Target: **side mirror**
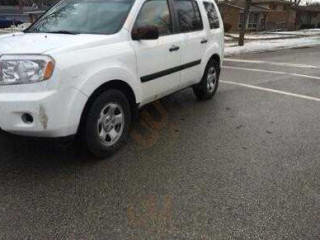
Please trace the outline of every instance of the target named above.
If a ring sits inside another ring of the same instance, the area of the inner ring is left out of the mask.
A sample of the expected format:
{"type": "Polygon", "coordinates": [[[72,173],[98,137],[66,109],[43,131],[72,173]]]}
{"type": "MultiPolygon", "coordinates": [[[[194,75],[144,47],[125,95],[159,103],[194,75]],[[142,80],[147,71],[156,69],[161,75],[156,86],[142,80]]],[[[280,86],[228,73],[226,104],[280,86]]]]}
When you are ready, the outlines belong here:
{"type": "Polygon", "coordinates": [[[155,40],[159,38],[159,29],[155,26],[149,25],[151,26],[146,25],[148,26],[144,26],[135,28],[134,29],[132,33],[132,39],[135,40],[155,40]]]}

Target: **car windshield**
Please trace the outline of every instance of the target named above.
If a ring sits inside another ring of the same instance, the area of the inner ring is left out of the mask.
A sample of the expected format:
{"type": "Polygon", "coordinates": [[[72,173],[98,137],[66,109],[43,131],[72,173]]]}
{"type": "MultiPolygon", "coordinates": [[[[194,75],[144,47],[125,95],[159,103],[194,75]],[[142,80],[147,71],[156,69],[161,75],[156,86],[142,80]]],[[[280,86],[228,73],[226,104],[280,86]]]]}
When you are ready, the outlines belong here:
{"type": "Polygon", "coordinates": [[[73,34],[113,34],[119,31],[127,17],[129,10],[130,10],[134,0],[66,0],[59,3],[52,8],[25,32],[30,33],[50,33],[73,34]]]}

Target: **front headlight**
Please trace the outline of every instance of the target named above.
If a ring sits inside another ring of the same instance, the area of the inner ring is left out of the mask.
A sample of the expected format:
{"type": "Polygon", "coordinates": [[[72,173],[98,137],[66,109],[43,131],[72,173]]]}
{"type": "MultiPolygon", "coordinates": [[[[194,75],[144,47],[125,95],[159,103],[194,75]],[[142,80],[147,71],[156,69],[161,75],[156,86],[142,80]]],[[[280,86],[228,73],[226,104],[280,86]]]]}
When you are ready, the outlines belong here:
{"type": "Polygon", "coordinates": [[[52,75],[54,68],[55,63],[53,59],[49,56],[45,55],[2,55],[0,58],[0,85],[21,84],[40,82],[49,79],[52,75]]]}

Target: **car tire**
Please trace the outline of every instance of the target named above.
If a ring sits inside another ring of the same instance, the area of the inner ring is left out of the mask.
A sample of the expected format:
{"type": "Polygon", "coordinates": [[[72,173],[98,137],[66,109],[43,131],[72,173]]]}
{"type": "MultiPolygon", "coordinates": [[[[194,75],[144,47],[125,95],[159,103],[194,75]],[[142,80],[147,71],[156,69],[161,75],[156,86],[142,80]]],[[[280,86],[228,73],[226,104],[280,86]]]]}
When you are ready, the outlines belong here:
{"type": "Polygon", "coordinates": [[[205,71],[201,81],[199,84],[193,86],[193,90],[198,99],[203,101],[211,99],[215,94],[217,92],[219,80],[220,70],[218,62],[214,59],[211,59],[208,63],[205,69],[205,71]]]}
{"type": "Polygon", "coordinates": [[[82,129],[81,139],[87,150],[94,156],[101,159],[112,155],[120,149],[129,139],[129,132],[131,121],[131,114],[129,101],[121,91],[114,89],[105,91],[95,98],[88,110],[82,129]]]}

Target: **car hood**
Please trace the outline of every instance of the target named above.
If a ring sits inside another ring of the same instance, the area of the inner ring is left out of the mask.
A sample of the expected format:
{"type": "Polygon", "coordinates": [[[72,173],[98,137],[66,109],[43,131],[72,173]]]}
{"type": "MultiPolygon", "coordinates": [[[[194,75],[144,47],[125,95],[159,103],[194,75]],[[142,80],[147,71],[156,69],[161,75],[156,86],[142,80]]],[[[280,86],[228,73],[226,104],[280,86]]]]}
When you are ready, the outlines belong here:
{"type": "Polygon", "coordinates": [[[100,36],[78,34],[80,35],[53,34],[37,33],[17,33],[13,34],[0,35],[0,54],[39,54],[44,53],[48,51],[53,50],[60,48],[65,47],[76,45],[80,43],[85,44],[95,40],[100,36]]]}

